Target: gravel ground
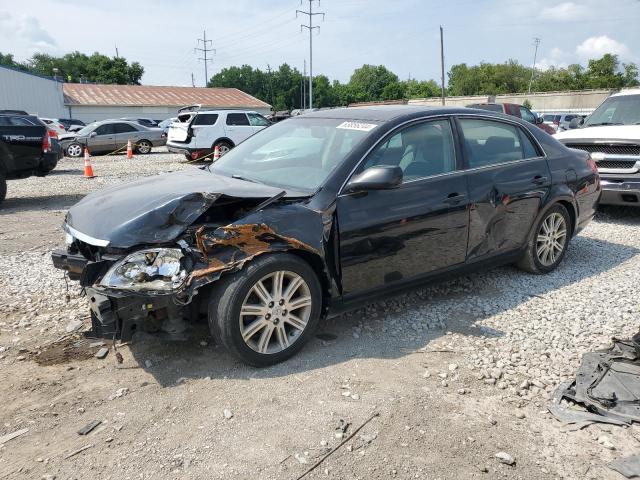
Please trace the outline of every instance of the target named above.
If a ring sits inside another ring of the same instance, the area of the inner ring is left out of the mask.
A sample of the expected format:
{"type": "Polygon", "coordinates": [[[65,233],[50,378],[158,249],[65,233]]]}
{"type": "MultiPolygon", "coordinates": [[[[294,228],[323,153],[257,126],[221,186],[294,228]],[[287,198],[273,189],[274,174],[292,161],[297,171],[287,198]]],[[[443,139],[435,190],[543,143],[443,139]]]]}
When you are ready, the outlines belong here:
{"type": "Polygon", "coordinates": [[[66,333],[75,323],[88,330],[88,311],[79,289],[66,281],[50,264],[50,250],[61,243],[60,224],[68,207],[89,191],[120,181],[190,167],[182,157],[161,152],[128,160],[121,156],[92,158],[97,179],[83,179],[81,161],[64,159],[52,176],[10,182],[8,198],[0,212],[0,372],[0,436],[26,428],[28,432],[0,446],[0,478],[238,478],[295,479],[375,413],[379,414],[307,477],[312,478],[406,478],[621,479],[605,465],[612,460],[639,451],[640,429],[593,425],[575,432],[551,418],[544,407],[556,384],[574,375],[582,353],[608,345],[612,336],[627,338],[638,330],[640,267],[640,211],[607,209],[573,242],[561,267],[548,276],[531,276],[508,266],[421,288],[324,322],[317,337],[300,354],[283,364],[258,371],[238,363],[212,342],[204,328],[196,328],[188,342],[169,342],[153,336],[141,336],[119,349],[125,360],[118,366],[112,350],[104,361],[92,357],[98,347],[78,333],[66,333]],[[85,437],[76,432],[93,419],[102,423],[85,437]],[[494,455],[504,451],[515,459],[515,465],[503,464],[494,455]],[[350,423],[344,435],[339,428],[341,420],[350,423]]]}

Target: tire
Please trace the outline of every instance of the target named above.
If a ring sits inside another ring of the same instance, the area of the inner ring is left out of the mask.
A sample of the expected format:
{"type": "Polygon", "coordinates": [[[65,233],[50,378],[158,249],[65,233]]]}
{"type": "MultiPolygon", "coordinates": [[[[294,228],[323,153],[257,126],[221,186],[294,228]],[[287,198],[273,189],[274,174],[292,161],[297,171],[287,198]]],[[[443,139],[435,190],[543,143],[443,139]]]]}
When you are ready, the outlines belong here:
{"type": "Polygon", "coordinates": [[[534,274],[544,274],[555,270],[564,257],[570,241],[572,231],[570,217],[565,207],[560,204],[556,204],[547,211],[538,221],[528,242],[526,251],[522,258],[518,261],[517,266],[521,269],[534,274]]]}
{"type": "Polygon", "coordinates": [[[222,156],[230,151],[233,147],[233,145],[229,142],[224,140],[220,140],[216,142],[215,142],[212,148],[214,150],[216,146],[219,148],[220,152],[220,156],[222,156]]]}
{"type": "Polygon", "coordinates": [[[143,154],[147,154],[151,152],[153,146],[151,142],[147,140],[144,139],[137,142],[136,143],[136,153],[143,154]]]}
{"type": "Polygon", "coordinates": [[[192,160],[191,154],[189,153],[185,153],[184,155],[187,160],[192,160]]]}
{"type": "Polygon", "coordinates": [[[4,175],[0,174],[0,204],[3,202],[6,197],[7,191],[7,183],[5,178],[4,175]]]}
{"type": "Polygon", "coordinates": [[[66,150],[65,152],[68,157],[74,158],[78,158],[82,157],[83,153],[83,147],[80,143],[74,142],[67,146],[66,150]]]}
{"type": "Polygon", "coordinates": [[[210,300],[208,314],[210,330],[215,339],[240,360],[255,367],[264,367],[281,362],[298,352],[313,335],[318,323],[321,311],[322,292],[319,280],[313,269],[305,262],[294,255],[283,253],[258,256],[241,271],[221,277],[213,292],[210,300]],[[280,279],[282,297],[274,293],[274,284],[280,279]],[[291,293],[290,302],[284,300],[288,287],[295,288],[291,293]],[[243,308],[248,312],[257,312],[241,314],[243,308]],[[289,323],[293,319],[297,325],[289,323]],[[295,306],[295,302],[303,306],[295,306]]]}

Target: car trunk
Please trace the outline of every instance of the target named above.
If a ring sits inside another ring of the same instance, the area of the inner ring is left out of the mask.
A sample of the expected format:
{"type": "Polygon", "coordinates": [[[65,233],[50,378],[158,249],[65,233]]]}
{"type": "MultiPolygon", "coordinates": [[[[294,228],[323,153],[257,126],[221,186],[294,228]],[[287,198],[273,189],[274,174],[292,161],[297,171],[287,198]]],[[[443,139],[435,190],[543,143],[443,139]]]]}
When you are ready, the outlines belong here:
{"type": "Polygon", "coordinates": [[[176,121],[172,123],[168,130],[167,139],[170,142],[176,142],[187,143],[191,136],[190,126],[192,121],[196,114],[192,112],[179,115],[176,121]]]}

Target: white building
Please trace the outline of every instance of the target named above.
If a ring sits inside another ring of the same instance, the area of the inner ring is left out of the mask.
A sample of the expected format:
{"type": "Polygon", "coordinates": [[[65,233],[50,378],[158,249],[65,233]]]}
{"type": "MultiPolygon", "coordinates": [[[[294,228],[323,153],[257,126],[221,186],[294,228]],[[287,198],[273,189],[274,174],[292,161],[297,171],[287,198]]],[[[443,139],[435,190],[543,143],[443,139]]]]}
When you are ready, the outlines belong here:
{"type": "Polygon", "coordinates": [[[6,109],[23,110],[42,117],[58,118],[65,117],[67,110],[64,105],[63,96],[63,83],[54,79],[25,72],[5,66],[0,66],[0,109],[6,109]]]}

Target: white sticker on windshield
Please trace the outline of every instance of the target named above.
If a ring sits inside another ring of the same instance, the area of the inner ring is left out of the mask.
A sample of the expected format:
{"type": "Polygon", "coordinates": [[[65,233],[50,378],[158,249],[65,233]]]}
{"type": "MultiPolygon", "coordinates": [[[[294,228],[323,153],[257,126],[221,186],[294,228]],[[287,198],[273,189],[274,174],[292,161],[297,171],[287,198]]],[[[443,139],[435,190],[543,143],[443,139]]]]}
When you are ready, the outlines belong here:
{"type": "Polygon", "coordinates": [[[378,125],[374,124],[364,123],[353,121],[346,121],[336,127],[336,128],[341,129],[355,130],[368,132],[375,128],[378,125]]]}

